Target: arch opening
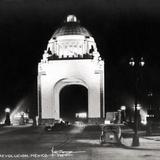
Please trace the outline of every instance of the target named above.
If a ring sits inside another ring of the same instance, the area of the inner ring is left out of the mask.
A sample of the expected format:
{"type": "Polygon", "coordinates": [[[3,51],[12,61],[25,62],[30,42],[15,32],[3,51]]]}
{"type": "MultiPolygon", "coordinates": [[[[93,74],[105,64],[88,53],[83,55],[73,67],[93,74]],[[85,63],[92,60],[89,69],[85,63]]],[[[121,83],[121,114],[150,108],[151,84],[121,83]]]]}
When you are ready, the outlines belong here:
{"type": "MultiPolygon", "coordinates": [[[[63,87],[60,92],[59,96],[60,100],[60,116],[63,120],[71,122],[73,122],[77,119],[80,119],[75,115],[78,113],[86,113],[87,116],[88,114],[88,89],[82,85],[72,84],[73,85],[68,85],[63,87]]],[[[85,119],[88,117],[84,117],[81,119],[85,119]]]]}

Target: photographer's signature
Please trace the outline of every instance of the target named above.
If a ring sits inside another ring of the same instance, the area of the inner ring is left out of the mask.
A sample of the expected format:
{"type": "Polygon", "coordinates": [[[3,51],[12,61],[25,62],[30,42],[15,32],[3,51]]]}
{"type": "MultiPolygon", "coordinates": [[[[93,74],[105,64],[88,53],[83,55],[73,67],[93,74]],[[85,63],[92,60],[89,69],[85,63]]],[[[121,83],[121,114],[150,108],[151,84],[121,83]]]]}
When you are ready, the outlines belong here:
{"type": "Polygon", "coordinates": [[[53,146],[51,149],[51,156],[58,157],[64,157],[73,156],[73,154],[82,153],[86,152],[84,151],[67,151],[59,150],[55,150],[53,146]]]}

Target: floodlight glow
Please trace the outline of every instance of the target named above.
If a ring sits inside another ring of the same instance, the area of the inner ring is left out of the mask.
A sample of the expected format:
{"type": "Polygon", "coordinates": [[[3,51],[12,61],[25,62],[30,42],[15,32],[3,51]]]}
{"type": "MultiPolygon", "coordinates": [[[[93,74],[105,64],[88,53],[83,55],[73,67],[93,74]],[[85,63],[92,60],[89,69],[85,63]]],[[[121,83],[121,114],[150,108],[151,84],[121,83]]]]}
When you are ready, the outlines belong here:
{"type": "Polygon", "coordinates": [[[10,108],[6,108],[5,111],[6,113],[10,113],[10,108]]]}
{"type": "Polygon", "coordinates": [[[137,104],[137,110],[140,110],[141,108],[140,104],[137,104]]]}
{"type": "Polygon", "coordinates": [[[73,15],[68,15],[67,18],[67,22],[77,22],[77,17],[73,15]]]}
{"type": "Polygon", "coordinates": [[[129,64],[130,65],[133,67],[135,65],[134,58],[131,58],[129,64]]]}
{"type": "Polygon", "coordinates": [[[59,120],[60,123],[65,123],[65,122],[61,117],[59,120]]]}
{"type": "Polygon", "coordinates": [[[141,61],[139,63],[142,68],[145,64],[143,57],[141,57],[141,61]]]}
{"type": "Polygon", "coordinates": [[[147,110],[146,110],[142,108],[141,108],[140,112],[141,118],[141,123],[144,125],[148,124],[147,123],[147,116],[148,118],[147,110]]]}
{"type": "Polygon", "coordinates": [[[147,124],[147,120],[141,120],[141,122],[144,126],[145,125],[147,124]]]}
{"type": "MultiPolygon", "coordinates": [[[[23,98],[19,101],[10,115],[11,120],[13,124],[15,123],[15,119],[17,119],[22,116],[21,115],[20,113],[22,112],[22,109],[24,111],[25,110],[25,106],[28,106],[28,99],[29,98],[25,97],[23,98]]],[[[27,117],[29,115],[25,114],[27,115],[23,115],[27,117]]]]}
{"type": "Polygon", "coordinates": [[[105,124],[110,124],[110,121],[109,120],[105,120],[104,123],[105,124]]]}
{"type": "Polygon", "coordinates": [[[14,119],[18,119],[22,117],[23,116],[25,118],[29,118],[28,114],[23,112],[19,113],[21,112],[16,113],[13,117],[14,119]]]}
{"type": "Polygon", "coordinates": [[[76,118],[87,118],[87,113],[85,112],[81,112],[83,113],[76,113],[76,118]]]}
{"type": "MultiPolygon", "coordinates": [[[[137,104],[137,108],[136,106],[137,110],[141,110],[141,108],[142,108],[140,104],[137,104]]],[[[133,108],[135,111],[135,104],[133,108]]]]}
{"type": "Polygon", "coordinates": [[[126,106],[121,106],[121,110],[126,110],[126,106]]]}

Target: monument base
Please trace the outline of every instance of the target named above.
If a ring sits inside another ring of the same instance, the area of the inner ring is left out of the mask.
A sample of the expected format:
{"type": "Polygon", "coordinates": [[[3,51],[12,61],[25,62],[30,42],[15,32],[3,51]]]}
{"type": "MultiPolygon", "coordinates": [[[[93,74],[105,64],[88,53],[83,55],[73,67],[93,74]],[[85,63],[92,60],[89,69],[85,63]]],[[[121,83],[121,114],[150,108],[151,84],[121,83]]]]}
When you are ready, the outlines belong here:
{"type": "MultiPolygon", "coordinates": [[[[94,125],[104,124],[104,122],[105,118],[89,118],[85,120],[80,120],[79,118],[79,121],[82,121],[87,124],[94,125]]],[[[39,119],[39,124],[38,122],[39,125],[52,126],[56,123],[59,123],[59,120],[53,119],[39,119]]]]}
{"type": "Polygon", "coordinates": [[[88,118],[88,124],[94,124],[95,125],[104,124],[104,122],[105,118],[88,118]]]}
{"type": "Polygon", "coordinates": [[[53,125],[58,122],[58,120],[52,119],[39,119],[39,125],[52,126],[50,125],[54,126],[53,125]]]}

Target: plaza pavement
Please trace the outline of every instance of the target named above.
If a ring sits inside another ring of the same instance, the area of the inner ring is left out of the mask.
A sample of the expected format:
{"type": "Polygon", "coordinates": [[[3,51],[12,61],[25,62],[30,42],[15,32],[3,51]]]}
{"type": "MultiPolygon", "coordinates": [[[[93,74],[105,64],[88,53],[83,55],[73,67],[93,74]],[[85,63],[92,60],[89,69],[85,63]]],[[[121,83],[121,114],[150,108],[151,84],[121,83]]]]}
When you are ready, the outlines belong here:
{"type": "Polygon", "coordinates": [[[140,136],[140,146],[136,147],[132,147],[132,139],[133,131],[130,129],[126,129],[122,130],[122,134],[129,134],[121,139],[122,145],[100,145],[99,137],[101,132],[100,127],[96,126],[77,126],[73,127],[68,130],[60,131],[55,131],[45,132],[43,128],[39,127],[35,128],[30,126],[12,126],[8,127],[4,127],[0,129],[0,160],[10,159],[13,160],[17,159],[24,160],[61,160],[160,160],[160,136],[145,136],[145,132],[139,132],[140,136]],[[24,153],[31,156],[27,157],[11,157],[14,155],[16,156],[21,155],[24,153]],[[43,154],[48,156],[44,157],[43,158],[43,154]],[[7,155],[9,157],[2,157],[7,155]]]}

